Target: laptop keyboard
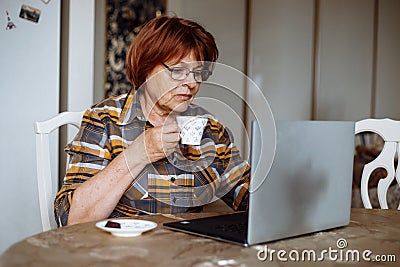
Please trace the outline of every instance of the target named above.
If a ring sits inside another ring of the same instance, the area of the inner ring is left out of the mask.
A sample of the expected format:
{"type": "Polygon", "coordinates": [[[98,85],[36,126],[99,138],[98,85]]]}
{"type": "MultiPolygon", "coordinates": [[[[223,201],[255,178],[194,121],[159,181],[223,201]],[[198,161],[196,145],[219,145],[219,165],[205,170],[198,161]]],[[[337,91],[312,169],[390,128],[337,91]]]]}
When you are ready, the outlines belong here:
{"type": "Polygon", "coordinates": [[[246,233],[247,231],[247,224],[245,223],[232,223],[228,224],[222,224],[217,226],[216,229],[220,231],[234,233],[246,233]]]}

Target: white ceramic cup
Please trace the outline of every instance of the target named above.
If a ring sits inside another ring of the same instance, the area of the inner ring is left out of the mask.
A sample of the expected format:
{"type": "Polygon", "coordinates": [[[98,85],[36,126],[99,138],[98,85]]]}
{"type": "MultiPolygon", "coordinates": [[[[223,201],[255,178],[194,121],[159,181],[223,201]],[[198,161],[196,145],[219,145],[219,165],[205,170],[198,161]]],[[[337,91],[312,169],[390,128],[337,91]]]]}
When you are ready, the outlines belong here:
{"type": "Polygon", "coordinates": [[[182,144],[193,145],[199,145],[201,144],[201,140],[205,126],[206,126],[208,119],[203,117],[189,116],[177,116],[176,118],[180,132],[181,142],[182,144]]]}

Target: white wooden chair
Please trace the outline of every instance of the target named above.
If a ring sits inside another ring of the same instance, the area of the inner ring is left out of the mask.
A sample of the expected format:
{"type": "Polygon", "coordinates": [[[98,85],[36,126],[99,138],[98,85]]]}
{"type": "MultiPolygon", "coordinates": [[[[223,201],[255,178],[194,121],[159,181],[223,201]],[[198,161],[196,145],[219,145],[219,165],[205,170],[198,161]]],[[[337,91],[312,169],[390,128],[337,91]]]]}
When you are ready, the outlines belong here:
{"type": "MultiPolygon", "coordinates": [[[[361,184],[361,197],[365,208],[372,208],[368,191],[368,181],[372,172],[378,168],[384,168],[387,172],[387,177],[379,180],[377,189],[379,205],[383,209],[388,209],[387,198],[387,193],[390,185],[395,178],[400,186],[400,166],[398,163],[396,171],[394,164],[396,153],[399,160],[400,158],[400,152],[399,148],[400,138],[400,121],[395,121],[387,118],[385,119],[366,119],[356,122],[355,129],[355,134],[363,132],[373,132],[381,136],[384,142],[384,145],[381,152],[376,159],[365,165],[362,173],[361,184]]],[[[400,211],[400,203],[398,208],[400,211]]]]}
{"type": "Polygon", "coordinates": [[[58,177],[51,177],[50,151],[49,142],[49,134],[63,125],[74,125],[79,129],[84,111],[80,111],[78,112],[63,112],[48,120],[41,122],[35,122],[34,127],[36,138],[36,149],[37,171],[38,190],[40,211],[43,231],[46,231],[57,227],[54,218],[54,203],[55,195],[58,189],[58,177]],[[51,179],[55,179],[55,184],[51,179]]]}

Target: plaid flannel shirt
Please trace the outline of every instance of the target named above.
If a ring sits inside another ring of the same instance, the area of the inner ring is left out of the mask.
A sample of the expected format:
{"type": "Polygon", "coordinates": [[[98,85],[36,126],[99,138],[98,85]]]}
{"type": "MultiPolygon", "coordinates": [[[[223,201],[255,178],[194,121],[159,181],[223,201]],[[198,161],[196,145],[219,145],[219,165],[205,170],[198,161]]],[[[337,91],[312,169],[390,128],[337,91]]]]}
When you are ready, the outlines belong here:
{"type": "MultiPolygon", "coordinates": [[[[247,162],[242,160],[229,131],[225,128],[211,115],[201,107],[191,104],[187,111],[181,115],[201,115],[207,117],[208,121],[202,137],[202,142],[200,146],[192,146],[179,144],[179,148],[168,157],[148,165],[133,179],[132,183],[126,190],[113,211],[109,217],[125,217],[134,216],[140,213],[152,214],[161,213],[174,213],[189,212],[217,198],[221,199],[235,210],[243,210],[247,208],[249,183],[250,179],[250,167],[247,162]]],[[[145,119],[139,101],[139,91],[132,90],[129,94],[109,98],[93,106],[84,113],[80,130],[72,142],[67,145],[65,150],[69,155],[67,170],[62,187],[55,197],[55,217],[58,225],[66,225],[68,221],[68,215],[74,191],[79,185],[103,169],[137,137],[151,126],[145,119]]]]}

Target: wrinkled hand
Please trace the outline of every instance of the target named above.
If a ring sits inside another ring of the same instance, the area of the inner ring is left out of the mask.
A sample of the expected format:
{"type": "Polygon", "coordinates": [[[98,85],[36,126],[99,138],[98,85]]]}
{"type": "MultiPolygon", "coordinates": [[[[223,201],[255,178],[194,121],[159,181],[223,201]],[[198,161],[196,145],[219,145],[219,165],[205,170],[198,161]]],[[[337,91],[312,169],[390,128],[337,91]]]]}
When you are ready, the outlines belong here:
{"type": "Polygon", "coordinates": [[[152,128],[144,132],[145,151],[150,162],[154,162],[164,158],[170,155],[175,149],[180,140],[179,131],[180,133],[179,127],[175,121],[171,123],[172,124],[152,128]]]}
{"type": "Polygon", "coordinates": [[[176,122],[175,121],[158,127],[154,127],[149,129],[144,132],[138,137],[135,140],[128,148],[126,152],[128,152],[129,157],[139,157],[147,163],[155,162],[168,156],[174,151],[179,141],[180,141],[179,128],[176,122]]]}

